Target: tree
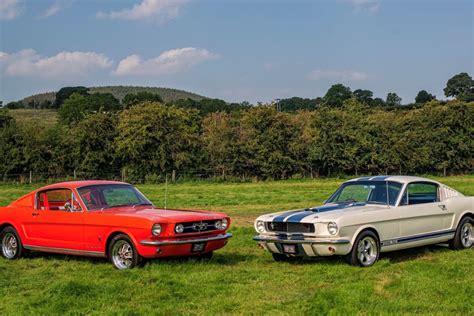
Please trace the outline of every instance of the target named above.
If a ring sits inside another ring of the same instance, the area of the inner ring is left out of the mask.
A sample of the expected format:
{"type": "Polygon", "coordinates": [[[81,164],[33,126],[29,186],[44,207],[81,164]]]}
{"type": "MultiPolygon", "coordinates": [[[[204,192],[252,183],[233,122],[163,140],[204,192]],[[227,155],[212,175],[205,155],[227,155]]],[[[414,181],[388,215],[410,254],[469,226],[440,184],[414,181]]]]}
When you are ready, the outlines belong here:
{"type": "Polygon", "coordinates": [[[20,109],[25,108],[24,104],[20,101],[14,101],[7,103],[5,106],[5,108],[10,109],[20,109]]]}
{"type": "Polygon", "coordinates": [[[379,98],[374,98],[371,104],[371,106],[376,107],[386,106],[385,105],[385,101],[383,99],[379,98]]]}
{"type": "Polygon", "coordinates": [[[474,101],[474,80],[470,77],[468,73],[463,72],[454,76],[450,79],[449,79],[447,83],[446,88],[444,88],[444,92],[447,97],[453,97],[463,101],[469,102],[474,101]]]}
{"type": "Polygon", "coordinates": [[[85,96],[87,100],[87,110],[92,112],[103,111],[119,111],[122,107],[118,99],[117,99],[110,93],[94,93],[92,94],[86,94],[85,96]]]}
{"type": "Polygon", "coordinates": [[[400,106],[402,99],[395,93],[391,92],[387,94],[386,102],[385,102],[387,106],[400,106]]]}
{"type": "Polygon", "coordinates": [[[311,99],[305,98],[294,97],[286,99],[281,99],[277,104],[281,112],[294,112],[300,110],[307,110],[312,111],[316,109],[321,104],[322,100],[321,98],[311,99]]]}
{"type": "Polygon", "coordinates": [[[55,97],[55,101],[53,107],[55,108],[59,108],[63,105],[64,101],[68,99],[69,97],[75,93],[78,94],[83,95],[87,95],[89,90],[88,88],[81,86],[77,86],[79,87],[64,87],[59,90],[56,94],[55,97]]]}
{"type": "Polygon", "coordinates": [[[419,104],[423,104],[433,100],[437,98],[436,97],[425,90],[420,90],[415,99],[415,103],[419,104]]]}
{"type": "Polygon", "coordinates": [[[197,155],[199,134],[199,121],[196,110],[179,108],[172,106],[167,106],[157,103],[146,103],[129,108],[119,114],[118,135],[115,142],[118,156],[124,162],[124,166],[127,171],[127,177],[136,181],[143,181],[147,175],[161,175],[165,173],[170,173],[174,170],[178,171],[186,171],[192,168],[197,155]]]}
{"type": "Polygon", "coordinates": [[[67,99],[66,99],[61,107],[58,111],[58,116],[61,122],[67,124],[71,124],[79,121],[83,119],[88,109],[88,98],[82,94],[74,93],[67,99]]]}
{"type": "Polygon", "coordinates": [[[162,97],[160,95],[145,91],[140,91],[142,92],[132,93],[126,94],[122,100],[122,104],[124,108],[129,108],[134,105],[141,103],[148,102],[157,102],[162,103],[163,101],[162,97]]]}
{"type": "Polygon", "coordinates": [[[323,101],[324,105],[331,106],[339,107],[343,105],[344,102],[352,97],[351,89],[341,84],[336,84],[330,87],[323,99],[323,101]]]}
{"type": "Polygon", "coordinates": [[[367,105],[371,105],[373,101],[372,96],[373,98],[373,92],[369,90],[356,89],[353,93],[354,96],[357,100],[358,101],[367,105]]]}

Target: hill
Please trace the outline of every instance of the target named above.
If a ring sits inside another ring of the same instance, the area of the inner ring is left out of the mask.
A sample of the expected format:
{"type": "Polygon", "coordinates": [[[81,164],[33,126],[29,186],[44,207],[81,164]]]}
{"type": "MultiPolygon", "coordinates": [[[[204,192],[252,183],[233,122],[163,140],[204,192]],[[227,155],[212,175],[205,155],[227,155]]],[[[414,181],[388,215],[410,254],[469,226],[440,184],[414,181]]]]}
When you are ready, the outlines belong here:
{"type": "MultiPolygon", "coordinates": [[[[193,93],[182,90],[174,89],[171,88],[155,87],[127,86],[104,86],[102,87],[90,87],[90,92],[93,93],[97,92],[102,93],[110,93],[114,95],[117,99],[121,100],[126,94],[131,93],[143,92],[144,91],[160,95],[165,102],[175,101],[181,99],[191,99],[197,101],[201,100],[206,98],[206,97],[193,93]]],[[[21,100],[25,105],[26,105],[33,101],[40,103],[42,103],[45,101],[54,101],[55,97],[55,92],[48,92],[29,96],[21,100]]]]}

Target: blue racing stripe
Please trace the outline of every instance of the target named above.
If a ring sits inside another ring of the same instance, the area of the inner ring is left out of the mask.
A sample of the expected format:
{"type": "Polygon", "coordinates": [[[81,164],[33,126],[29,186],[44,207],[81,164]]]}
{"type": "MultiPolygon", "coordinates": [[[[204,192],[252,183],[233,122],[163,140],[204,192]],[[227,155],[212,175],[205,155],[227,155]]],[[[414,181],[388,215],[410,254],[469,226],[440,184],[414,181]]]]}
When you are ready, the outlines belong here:
{"type": "Polygon", "coordinates": [[[303,211],[296,214],[288,218],[286,222],[294,223],[298,223],[304,218],[308,216],[312,215],[316,213],[316,211],[308,210],[307,211],[303,211]]]}
{"type": "Polygon", "coordinates": [[[273,222],[283,222],[284,219],[289,216],[293,214],[301,212],[301,210],[295,210],[297,211],[292,211],[284,213],[278,216],[273,219],[273,222]]]}

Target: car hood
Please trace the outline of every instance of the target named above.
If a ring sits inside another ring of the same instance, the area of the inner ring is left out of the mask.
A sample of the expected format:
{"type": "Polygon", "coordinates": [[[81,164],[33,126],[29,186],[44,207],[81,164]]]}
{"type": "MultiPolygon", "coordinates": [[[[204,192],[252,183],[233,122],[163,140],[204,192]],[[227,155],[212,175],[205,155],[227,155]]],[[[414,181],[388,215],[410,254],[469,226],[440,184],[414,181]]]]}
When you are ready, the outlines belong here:
{"type": "Polygon", "coordinates": [[[259,220],[278,222],[300,223],[302,222],[311,223],[328,220],[335,220],[345,215],[352,214],[356,212],[366,212],[379,210],[388,208],[387,205],[368,204],[361,202],[355,202],[357,203],[345,204],[335,204],[331,203],[316,207],[281,212],[269,214],[260,217],[259,220]]]}
{"type": "Polygon", "coordinates": [[[227,216],[224,213],[195,210],[182,210],[168,209],[150,208],[123,208],[111,209],[104,212],[118,216],[132,217],[139,218],[143,218],[155,221],[159,220],[174,223],[192,221],[215,220],[223,218],[227,216]]]}

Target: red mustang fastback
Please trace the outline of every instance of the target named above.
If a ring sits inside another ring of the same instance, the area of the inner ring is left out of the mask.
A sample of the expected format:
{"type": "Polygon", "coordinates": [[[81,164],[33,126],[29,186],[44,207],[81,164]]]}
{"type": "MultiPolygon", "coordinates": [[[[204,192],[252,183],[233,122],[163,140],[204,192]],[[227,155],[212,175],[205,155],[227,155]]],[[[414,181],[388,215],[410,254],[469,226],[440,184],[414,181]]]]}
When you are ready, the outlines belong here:
{"type": "Polygon", "coordinates": [[[133,268],[141,262],[143,258],[156,258],[178,256],[194,256],[211,258],[213,252],[225,246],[231,234],[227,233],[230,223],[229,217],[222,213],[160,209],[156,208],[140,191],[130,184],[111,181],[77,181],[50,185],[34,191],[5,207],[0,207],[0,235],[2,255],[9,260],[21,257],[27,251],[40,251],[76,255],[92,256],[108,258],[117,269],[133,268]]]}

